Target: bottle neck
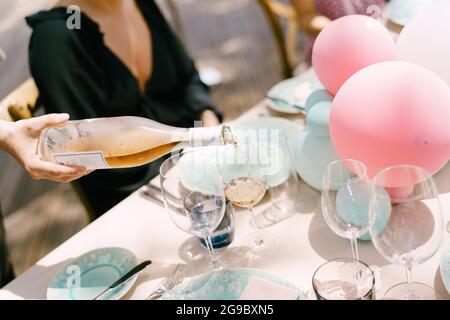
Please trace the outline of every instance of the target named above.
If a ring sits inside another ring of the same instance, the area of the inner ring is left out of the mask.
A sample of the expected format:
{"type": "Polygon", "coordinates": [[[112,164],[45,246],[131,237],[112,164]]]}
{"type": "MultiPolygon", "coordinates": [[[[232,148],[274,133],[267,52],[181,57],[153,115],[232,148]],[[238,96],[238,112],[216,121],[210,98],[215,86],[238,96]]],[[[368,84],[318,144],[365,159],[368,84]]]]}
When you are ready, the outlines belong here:
{"type": "Polygon", "coordinates": [[[216,126],[212,127],[201,127],[191,128],[188,130],[187,141],[191,147],[196,147],[212,145],[220,145],[224,143],[223,136],[224,126],[216,126]]]}

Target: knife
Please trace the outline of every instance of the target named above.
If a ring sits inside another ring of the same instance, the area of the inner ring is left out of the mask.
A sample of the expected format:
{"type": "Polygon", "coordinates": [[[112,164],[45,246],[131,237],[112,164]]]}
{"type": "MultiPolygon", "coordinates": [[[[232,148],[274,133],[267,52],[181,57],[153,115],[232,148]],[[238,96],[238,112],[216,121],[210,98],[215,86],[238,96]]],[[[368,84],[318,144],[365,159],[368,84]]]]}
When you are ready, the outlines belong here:
{"type": "Polygon", "coordinates": [[[283,103],[287,104],[289,106],[299,109],[303,111],[305,110],[304,106],[298,104],[294,102],[293,104],[285,99],[271,95],[272,94],[266,94],[266,98],[283,103]]]}
{"type": "Polygon", "coordinates": [[[153,262],[149,261],[151,260],[146,260],[133,268],[123,276],[116,281],[107,288],[101,292],[95,297],[94,296],[93,300],[97,300],[104,295],[114,289],[123,284],[129,279],[133,276],[141,271],[153,262]]]}
{"type": "Polygon", "coordinates": [[[161,190],[160,188],[149,183],[147,186],[147,190],[145,190],[141,192],[141,196],[142,196],[147,199],[152,201],[161,206],[164,206],[164,203],[158,196],[156,196],[161,194],[161,190]]]}

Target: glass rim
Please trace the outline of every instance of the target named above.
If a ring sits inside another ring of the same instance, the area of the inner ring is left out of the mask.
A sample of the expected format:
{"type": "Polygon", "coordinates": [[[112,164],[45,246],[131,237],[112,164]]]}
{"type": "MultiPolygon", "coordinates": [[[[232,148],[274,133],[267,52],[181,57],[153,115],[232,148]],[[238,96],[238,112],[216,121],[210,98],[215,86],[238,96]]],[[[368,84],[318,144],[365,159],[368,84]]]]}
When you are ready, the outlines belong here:
{"type": "MultiPolygon", "coordinates": [[[[357,173],[354,173],[357,179],[353,177],[346,181],[342,182],[333,182],[333,185],[336,186],[346,185],[350,180],[351,182],[352,183],[357,182],[358,178],[361,181],[366,182],[370,182],[368,175],[368,173],[367,166],[362,162],[358,160],[350,158],[346,158],[348,159],[341,159],[335,160],[331,162],[326,166],[322,180],[322,190],[328,189],[324,186],[325,179],[325,175],[329,174],[329,172],[331,168],[338,164],[345,166],[345,162],[353,163],[358,165],[362,170],[361,175],[357,173]]],[[[347,168],[348,171],[351,172],[350,168],[347,168]]]]}
{"type": "Polygon", "coordinates": [[[331,162],[327,165],[327,167],[331,167],[339,163],[345,164],[344,163],[346,162],[355,163],[359,165],[360,165],[363,170],[363,172],[362,172],[364,176],[367,176],[367,171],[368,173],[367,167],[362,161],[355,159],[351,158],[348,158],[344,159],[338,159],[331,162]]]}
{"type": "MultiPolygon", "coordinates": [[[[159,173],[160,177],[164,178],[165,179],[171,179],[171,177],[168,177],[165,173],[164,175],[163,170],[167,167],[169,162],[174,161],[172,160],[176,158],[181,159],[182,155],[187,154],[197,154],[201,156],[202,158],[206,158],[204,154],[202,152],[194,150],[183,150],[181,151],[171,155],[169,158],[165,159],[161,165],[160,164],[159,173]]],[[[193,172],[176,178],[186,178],[192,176],[196,174],[197,173],[193,172]]]]}
{"type": "Polygon", "coordinates": [[[313,289],[316,295],[322,299],[325,300],[329,300],[324,297],[319,293],[314,281],[316,275],[322,267],[333,262],[340,262],[338,261],[347,262],[354,262],[361,264],[369,270],[370,270],[372,277],[372,284],[371,286],[366,293],[357,299],[353,299],[356,300],[360,300],[367,297],[370,294],[375,291],[375,284],[376,278],[374,273],[372,269],[369,265],[362,261],[351,258],[347,258],[343,257],[345,258],[333,258],[335,259],[328,260],[320,265],[314,272],[312,278],[312,283],[313,289]]]}
{"type": "MultiPolygon", "coordinates": [[[[209,215],[214,212],[217,211],[217,208],[214,208],[207,211],[202,212],[201,214],[208,215],[209,215]]],[[[192,208],[188,209],[186,206],[187,197],[185,197],[184,201],[183,199],[183,203],[184,205],[186,210],[192,213],[192,208]]],[[[226,202],[226,201],[221,201],[226,204],[222,206],[225,207],[225,211],[228,204],[226,202]]],[[[190,194],[196,191],[193,191],[188,194],[190,194]]],[[[222,199],[222,197],[221,196],[216,196],[219,197],[222,199]]],[[[222,211],[222,208],[221,209],[222,211]]]]}
{"type": "Polygon", "coordinates": [[[385,168],[381,170],[375,174],[372,180],[375,185],[376,180],[378,179],[384,174],[395,169],[406,168],[413,169],[419,172],[423,173],[427,180],[433,177],[431,173],[426,169],[422,167],[417,165],[405,164],[400,164],[398,165],[392,165],[385,168]]]}

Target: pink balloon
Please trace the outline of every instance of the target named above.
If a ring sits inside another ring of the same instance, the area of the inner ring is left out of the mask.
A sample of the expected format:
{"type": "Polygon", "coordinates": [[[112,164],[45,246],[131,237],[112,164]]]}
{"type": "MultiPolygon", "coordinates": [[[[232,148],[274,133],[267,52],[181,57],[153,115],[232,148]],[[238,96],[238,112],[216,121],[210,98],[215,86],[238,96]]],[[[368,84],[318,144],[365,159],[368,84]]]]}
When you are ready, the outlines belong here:
{"type": "Polygon", "coordinates": [[[346,80],[358,71],[370,65],[385,61],[396,60],[396,46],[392,37],[388,30],[380,23],[376,20],[370,17],[361,15],[350,15],[338,19],[329,24],[319,35],[316,40],[313,49],[312,60],[313,66],[318,77],[324,86],[331,94],[335,95],[346,80]]]}
{"type": "MultiPolygon", "coordinates": [[[[351,77],[341,88],[334,99],[330,115],[330,135],[335,148],[338,154],[342,159],[351,158],[356,159],[366,164],[369,177],[373,177],[376,173],[385,168],[393,165],[408,164],[422,167],[433,174],[440,170],[450,158],[450,89],[444,81],[426,68],[407,62],[394,61],[376,64],[363,69],[351,77]]],[[[390,187],[396,187],[394,182],[390,187]]]]}

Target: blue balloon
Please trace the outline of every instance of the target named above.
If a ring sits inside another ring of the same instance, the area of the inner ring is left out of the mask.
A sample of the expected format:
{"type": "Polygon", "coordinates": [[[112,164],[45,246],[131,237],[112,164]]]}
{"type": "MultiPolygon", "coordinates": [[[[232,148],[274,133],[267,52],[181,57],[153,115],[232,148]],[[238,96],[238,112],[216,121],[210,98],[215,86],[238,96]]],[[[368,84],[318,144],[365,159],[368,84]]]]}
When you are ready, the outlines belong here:
{"type": "MultiPolygon", "coordinates": [[[[315,104],[309,111],[307,117],[307,128],[303,133],[296,137],[294,144],[296,147],[293,151],[296,160],[294,164],[299,175],[307,184],[318,190],[321,190],[322,184],[322,179],[325,169],[330,162],[340,159],[334,149],[329,133],[329,116],[331,108],[331,101],[323,101],[315,104]]],[[[316,95],[323,94],[319,92],[324,90],[315,91],[316,95]]]]}
{"type": "Polygon", "coordinates": [[[320,102],[313,106],[310,110],[307,117],[307,130],[312,134],[319,137],[329,137],[329,119],[331,108],[331,102],[323,101],[325,102],[320,102]]]}
{"type": "Polygon", "coordinates": [[[305,113],[308,114],[308,113],[313,106],[321,102],[332,102],[334,98],[329,92],[323,89],[319,89],[311,93],[309,97],[307,99],[305,103],[305,113]]]}
{"type": "MultiPolygon", "coordinates": [[[[340,187],[337,192],[336,199],[336,206],[337,214],[345,221],[361,227],[366,226],[369,222],[369,200],[370,196],[369,189],[365,183],[361,181],[349,183],[340,187]]],[[[382,202],[379,207],[383,214],[378,214],[373,227],[377,232],[381,232],[385,227],[391,214],[391,204],[389,200],[390,198],[385,189],[378,186],[376,192],[384,193],[385,196],[377,197],[377,200],[382,202]]],[[[369,231],[358,239],[368,241],[372,239],[371,238],[369,231]]]]}
{"type": "Polygon", "coordinates": [[[296,139],[295,143],[296,147],[293,151],[294,157],[295,159],[294,164],[297,172],[304,181],[314,189],[321,190],[322,186],[322,177],[328,164],[339,159],[332,145],[331,139],[328,137],[318,137],[304,130],[296,139]]]}

